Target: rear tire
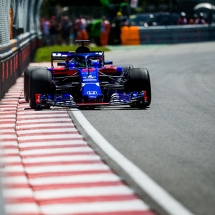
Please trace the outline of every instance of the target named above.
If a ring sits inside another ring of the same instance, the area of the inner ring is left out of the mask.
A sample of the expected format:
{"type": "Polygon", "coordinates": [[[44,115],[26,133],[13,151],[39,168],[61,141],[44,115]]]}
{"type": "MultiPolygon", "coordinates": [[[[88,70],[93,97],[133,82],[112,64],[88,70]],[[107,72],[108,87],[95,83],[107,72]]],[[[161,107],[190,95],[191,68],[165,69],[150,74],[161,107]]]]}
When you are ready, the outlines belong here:
{"type": "Polygon", "coordinates": [[[30,79],[29,92],[29,103],[30,107],[34,109],[38,108],[36,102],[35,94],[51,94],[52,92],[52,75],[50,71],[46,69],[37,69],[30,73],[29,81],[30,79]]]}
{"type": "Polygon", "coordinates": [[[135,92],[146,91],[146,94],[148,99],[146,103],[145,102],[145,106],[150,106],[151,102],[151,89],[150,76],[148,70],[144,68],[133,68],[128,71],[128,78],[124,85],[124,88],[125,92],[135,92]]]}
{"type": "Polygon", "coordinates": [[[32,72],[37,69],[46,69],[46,67],[32,66],[28,66],[24,71],[24,97],[26,102],[29,102],[29,79],[31,72],[32,72]]]}

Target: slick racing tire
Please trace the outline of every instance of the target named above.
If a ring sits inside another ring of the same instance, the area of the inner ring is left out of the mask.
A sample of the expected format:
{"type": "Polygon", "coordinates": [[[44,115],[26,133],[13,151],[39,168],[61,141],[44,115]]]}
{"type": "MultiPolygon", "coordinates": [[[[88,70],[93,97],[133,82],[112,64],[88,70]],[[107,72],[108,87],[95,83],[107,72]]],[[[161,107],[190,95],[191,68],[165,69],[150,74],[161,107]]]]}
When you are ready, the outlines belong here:
{"type": "Polygon", "coordinates": [[[46,69],[37,69],[30,73],[29,82],[29,104],[32,109],[41,108],[39,107],[38,107],[36,103],[36,99],[35,95],[38,94],[51,94],[52,92],[52,75],[50,71],[46,69]]]}
{"type": "Polygon", "coordinates": [[[128,71],[128,76],[127,80],[124,85],[124,88],[125,92],[135,92],[146,91],[146,93],[148,100],[144,105],[146,106],[150,106],[151,102],[151,89],[150,76],[148,70],[144,68],[133,68],[128,71]]]}
{"type": "Polygon", "coordinates": [[[29,102],[29,81],[30,73],[37,69],[46,69],[46,67],[32,66],[28,66],[24,71],[24,97],[26,102],[29,102]]]}

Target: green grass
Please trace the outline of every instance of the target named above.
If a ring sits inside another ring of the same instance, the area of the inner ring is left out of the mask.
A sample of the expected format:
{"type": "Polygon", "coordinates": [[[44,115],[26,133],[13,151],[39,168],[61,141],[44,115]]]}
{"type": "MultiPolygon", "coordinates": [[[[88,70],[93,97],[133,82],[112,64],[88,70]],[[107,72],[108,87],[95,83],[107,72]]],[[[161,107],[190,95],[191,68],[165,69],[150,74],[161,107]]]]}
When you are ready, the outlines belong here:
{"type": "MultiPolygon", "coordinates": [[[[34,57],[34,62],[50,62],[51,58],[51,52],[69,51],[75,51],[78,46],[67,46],[63,45],[65,46],[50,46],[42,47],[38,49],[37,50],[34,57]]],[[[105,47],[93,46],[89,46],[90,50],[93,51],[109,51],[111,50],[105,47]]]]}

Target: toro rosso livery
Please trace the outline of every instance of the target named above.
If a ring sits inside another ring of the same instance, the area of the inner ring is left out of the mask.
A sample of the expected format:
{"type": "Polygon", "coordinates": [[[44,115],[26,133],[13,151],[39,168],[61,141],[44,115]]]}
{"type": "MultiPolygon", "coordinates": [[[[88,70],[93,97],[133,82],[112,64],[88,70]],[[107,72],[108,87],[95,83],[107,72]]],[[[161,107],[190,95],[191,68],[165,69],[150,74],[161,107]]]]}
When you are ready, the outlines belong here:
{"type": "Polygon", "coordinates": [[[113,65],[111,61],[105,61],[104,51],[90,51],[84,44],[89,40],[80,40],[75,42],[81,43],[83,44],[74,51],[76,52],[52,52],[51,57],[51,67],[27,67],[24,72],[24,93],[25,99],[33,109],[42,108],[46,108],[52,106],[72,107],[89,106],[94,107],[104,105],[122,105],[129,104],[131,107],[142,108],[149,106],[151,102],[151,91],[150,78],[148,70],[144,68],[135,68],[131,65],[117,66],[113,65]]]}

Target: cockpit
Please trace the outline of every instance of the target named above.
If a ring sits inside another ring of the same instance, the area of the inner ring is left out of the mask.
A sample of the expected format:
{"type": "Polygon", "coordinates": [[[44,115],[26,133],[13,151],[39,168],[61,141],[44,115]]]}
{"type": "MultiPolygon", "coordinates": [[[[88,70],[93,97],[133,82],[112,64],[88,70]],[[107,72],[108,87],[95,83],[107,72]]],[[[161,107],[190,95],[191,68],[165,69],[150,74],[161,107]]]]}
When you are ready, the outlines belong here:
{"type": "Polygon", "coordinates": [[[89,67],[90,68],[92,67],[97,68],[95,67],[99,68],[102,68],[103,66],[103,58],[98,57],[84,56],[76,56],[67,61],[67,67],[70,68],[78,67],[79,68],[85,68],[89,67]]]}

